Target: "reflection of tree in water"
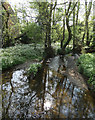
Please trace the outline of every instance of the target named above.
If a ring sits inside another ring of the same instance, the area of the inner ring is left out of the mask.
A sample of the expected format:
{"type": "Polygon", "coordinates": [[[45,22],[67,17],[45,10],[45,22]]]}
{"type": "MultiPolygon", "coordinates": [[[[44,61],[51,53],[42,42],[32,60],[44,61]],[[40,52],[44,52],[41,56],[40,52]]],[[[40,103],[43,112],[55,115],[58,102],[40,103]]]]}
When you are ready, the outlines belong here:
{"type": "Polygon", "coordinates": [[[47,96],[50,96],[52,98],[53,102],[50,107],[48,111],[47,111],[47,115],[44,116],[48,118],[50,117],[57,118],[57,117],[61,118],[60,117],[64,118],[71,117],[78,117],[87,116],[88,113],[86,105],[87,106],[88,104],[88,109],[90,109],[90,107],[87,102],[86,104],[86,102],[82,98],[81,92],[79,96],[78,94],[80,93],[74,94],[74,90],[75,86],[73,85],[69,82],[68,82],[67,78],[54,71],[49,69],[48,67],[44,67],[42,74],[42,77],[37,76],[38,80],[36,79],[38,84],[38,88],[39,88],[39,84],[43,87],[37,90],[39,91],[38,93],[40,96],[37,102],[38,102],[39,109],[41,109],[44,113],[46,110],[44,109],[45,103],[46,100],[47,102],[48,98],[47,96]],[[64,116],[64,113],[65,109],[67,113],[64,116]],[[73,105],[73,99],[76,99],[73,105]],[[78,98],[78,100],[75,98],[74,97],[74,96],[78,98]],[[85,104],[83,106],[83,100],[85,104]],[[71,90],[70,92],[70,88],[71,86],[71,90]],[[42,93],[42,97],[41,95],[40,93],[42,93]],[[41,82],[38,82],[39,81],[41,82]]]}
{"type": "MultiPolygon", "coordinates": [[[[92,115],[94,106],[92,100],[90,96],[86,94],[81,90],[74,85],[65,77],[57,71],[53,71],[55,70],[49,68],[48,66],[44,64],[42,67],[38,72],[35,78],[28,83],[29,82],[26,82],[22,85],[17,88],[11,87],[12,89],[12,93],[11,91],[9,97],[8,102],[9,102],[7,106],[4,110],[7,118],[9,114],[9,117],[26,118],[26,117],[31,118],[76,118],[88,117],[92,115]],[[18,91],[19,89],[25,91],[18,91]],[[27,89],[24,88],[28,85],[27,89]]],[[[12,87],[12,83],[10,81],[10,83],[12,87]]],[[[6,103],[3,104],[6,105],[6,103]]]]}

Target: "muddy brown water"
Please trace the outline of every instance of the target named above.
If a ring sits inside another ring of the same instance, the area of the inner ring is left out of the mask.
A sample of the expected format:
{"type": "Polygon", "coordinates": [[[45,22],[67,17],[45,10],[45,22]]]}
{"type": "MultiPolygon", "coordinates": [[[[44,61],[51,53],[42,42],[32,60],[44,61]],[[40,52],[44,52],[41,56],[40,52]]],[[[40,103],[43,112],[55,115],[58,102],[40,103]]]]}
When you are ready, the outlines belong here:
{"type": "Polygon", "coordinates": [[[95,117],[95,106],[94,101],[88,90],[82,89],[70,82],[67,76],[62,75],[64,74],[59,73],[59,69],[58,71],[59,66],[63,64],[58,55],[47,65],[47,64],[44,65],[35,78],[36,79],[29,80],[25,74],[25,70],[19,67],[19,69],[15,69],[2,73],[2,87],[3,97],[2,102],[3,114],[3,118],[19,118],[17,119],[24,118],[36,118],[34,119],[41,118],[89,118],[94,119],[95,117]]]}

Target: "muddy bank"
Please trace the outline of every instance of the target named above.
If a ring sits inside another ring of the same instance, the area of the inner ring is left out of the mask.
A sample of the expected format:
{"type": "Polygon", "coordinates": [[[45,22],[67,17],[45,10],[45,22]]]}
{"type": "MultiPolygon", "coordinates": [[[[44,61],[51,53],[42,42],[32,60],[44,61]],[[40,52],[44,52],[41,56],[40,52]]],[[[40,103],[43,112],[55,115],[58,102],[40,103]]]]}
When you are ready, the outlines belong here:
{"type": "Polygon", "coordinates": [[[74,84],[82,89],[84,89],[88,90],[88,88],[84,79],[80,73],[78,71],[78,65],[77,67],[75,56],[65,56],[63,61],[64,61],[63,65],[64,64],[66,68],[66,70],[64,71],[60,69],[60,72],[68,77],[68,78],[72,83],[73,81],[73,85],[74,84]]]}
{"type": "Polygon", "coordinates": [[[64,57],[64,62],[67,67],[66,73],[64,73],[70,77],[68,78],[79,86],[85,88],[83,89],[88,89],[95,100],[95,88],[92,86],[94,85],[88,84],[88,78],[87,77],[83,75],[78,72],[78,67],[76,63],[78,58],[78,56],[76,59],[76,56],[68,56],[64,57]]]}

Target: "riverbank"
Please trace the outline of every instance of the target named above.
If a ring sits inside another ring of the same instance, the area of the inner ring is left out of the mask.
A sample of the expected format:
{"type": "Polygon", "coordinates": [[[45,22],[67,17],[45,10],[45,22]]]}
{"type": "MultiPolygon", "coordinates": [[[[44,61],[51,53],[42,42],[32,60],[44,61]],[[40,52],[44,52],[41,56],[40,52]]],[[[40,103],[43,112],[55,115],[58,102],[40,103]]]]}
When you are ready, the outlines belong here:
{"type": "Polygon", "coordinates": [[[21,44],[22,45],[17,45],[13,47],[10,47],[5,49],[1,49],[0,52],[0,57],[2,61],[2,70],[4,70],[12,68],[12,67],[23,63],[29,60],[41,61],[40,60],[42,59],[43,55],[43,47],[41,45],[37,45],[36,47],[32,44],[23,45],[21,44]]]}
{"type": "Polygon", "coordinates": [[[77,62],[78,67],[78,71],[81,73],[85,80],[89,90],[90,90],[94,97],[95,99],[95,54],[93,53],[89,53],[85,54],[82,54],[79,58],[77,62]]]}
{"type": "Polygon", "coordinates": [[[90,91],[94,99],[95,97],[95,87],[93,83],[94,83],[95,79],[91,79],[94,77],[94,72],[95,74],[94,69],[95,71],[94,66],[94,62],[93,62],[95,58],[94,57],[92,54],[86,54],[78,56],[77,55],[77,59],[75,55],[74,56],[72,55],[66,55],[64,58],[64,62],[66,67],[66,71],[64,73],[73,83],[82,88],[86,89],[90,91]],[[88,58],[88,59],[85,58],[89,57],[88,58]]]}
{"type": "Polygon", "coordinates": [[[65,74],[72,83],[73,81],[73,85],[74,84],[82,89],[84,89],[88,90],[88,88],[84,79],[80,73],[79,74],[77,63],[76,64],[77,59],[75,59],[75,56],[71,56],[67,55],[69,56],[66,55],[64,58],[64,63],[66,67],[66,71],[64,71],[66,72],[60,71],[64,73],[62,74],[65,74]]]}

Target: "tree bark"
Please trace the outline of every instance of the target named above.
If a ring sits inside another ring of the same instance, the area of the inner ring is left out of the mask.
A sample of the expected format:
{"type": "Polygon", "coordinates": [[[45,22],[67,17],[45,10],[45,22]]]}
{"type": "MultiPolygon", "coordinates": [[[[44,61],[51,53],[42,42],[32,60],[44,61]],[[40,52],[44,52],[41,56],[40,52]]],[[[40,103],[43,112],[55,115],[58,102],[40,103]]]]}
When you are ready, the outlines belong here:
{"type": "Polygon", "coordinates": [[[47,26],[48,24],[48,47],[51,47],[51,22],[52,12],[55,8],[57,4],[57,3],[56,1],[54,6],[53,8],[52,0],[51,1],[50,7],[49,20],[47,26]]]}
{"type": "Polygon", "coordinates": [[[72,35],[71,30],[69,24],[69,19],[67,15],[66,17],[66,22],[68,33],[69,33],[67,42],[64,44],[63,49],[67,48],[66,47],[69,43],[72,38],[72,35]]]}
{"type": "Polygon", "coordinates": [[[88,20],[91,10],[92,2],[92,0],[91,1],[91,3],[90,1],[88,6],[89,6],[88,11],[87,9],[87,0],[85,0],[85,6],[86,18],[86,31],[85,29],[86,33],[86,45],[89,46],[90,44],[89,37],[89,33],[88,20]]]}
{"type": "Polygon", "coordinates": [[[66,3],[64,7],[65,7],[65,13],[63,19],[63,39],[61,41],[61,49],[63,49],[63,42],[65,39],[65,22],[66,10],[66,3]]]}
{"type": "MultiPolygon", "coordinates": [[[[75,26],[75,10],[73,10],[73,53],[75,50],[75,33],[76,35],[75,31],[76,33],[75,26]]],[[[74,5],[74,2],[73,3],[74,5]]]]}
{"type": "Polygon", "coordinates": [[[79,0],[78,1],[77,11],[76,22],[76,27],[78,24],[78,16],[79,12],[80,4],[79,0]]]}
{"type": "Polygon", "coordinates": [[[77,1],[75,4],[72,9],[73,10],[69,12],[69,11],[71,7],[71,2],[69,2],[69,4],[66,14],[66,24],[68,32],[69,36],[68,34],[68,39],[65,44],[64,43],[63,50],[64,50],[71,40],[72,38],[72,34],[71,29],[69,25],[69,18],[75,8],[77,4],[77,1]]]}
{"type": "Polygon", "coordinates": [[[93,39],[92,46],[95,47],[95,0],[93,3],[93,39]]]}
{"type": "Polygon", "coordinates": [[[61,49],[63,49],[63,42],[65,38],[65,18],[63,18],[63,39],[61,41],[61,49]]]}

